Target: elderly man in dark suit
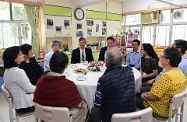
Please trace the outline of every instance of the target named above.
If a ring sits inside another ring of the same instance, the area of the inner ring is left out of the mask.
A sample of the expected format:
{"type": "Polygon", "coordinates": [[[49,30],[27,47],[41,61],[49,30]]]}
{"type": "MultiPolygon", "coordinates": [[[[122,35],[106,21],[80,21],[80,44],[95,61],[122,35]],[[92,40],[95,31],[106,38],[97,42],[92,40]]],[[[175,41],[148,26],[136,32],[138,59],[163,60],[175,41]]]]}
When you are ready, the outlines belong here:
{"type": "Polygon", "coordinates": [[[112,48],[114,44],[114,38],[112,37],[108,37],[107,40],[107,46],[102,48],[101,49],[99,56],[99,60],[98,58],[99,61],[104,61],[104,57],[105,53],[108,49],[112,48]]]}
{"type": "Polygon", "coordinates": [[[83,63],[84,61],[88,61],[89,62],[94,61],[92,53],[92,50],[88,48],[85,47],[86,43],[86,39],[84,37],[80,37],[79,40],[79,48],[74,49],[72,53],[71,62],[72,64],[77,63],[83,63]]]}

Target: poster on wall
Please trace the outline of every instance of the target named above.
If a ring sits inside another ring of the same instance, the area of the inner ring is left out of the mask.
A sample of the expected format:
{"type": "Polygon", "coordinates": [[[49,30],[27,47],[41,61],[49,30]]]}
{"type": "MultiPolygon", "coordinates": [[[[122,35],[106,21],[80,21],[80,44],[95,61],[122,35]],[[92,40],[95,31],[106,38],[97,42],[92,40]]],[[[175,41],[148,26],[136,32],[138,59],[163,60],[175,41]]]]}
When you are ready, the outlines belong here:
{"type": "Polygon", "coordinates": [[[83,37],[83,31],[76,31],[76,37],[83,37]]]}
{"type": "Polygon", "coordinates": [[[127,48],[132,48],[132,41],[136,39],[138,39],[138,34],[131,34],[133,33],[127,35],[127,48]]]}
{"type": "Polygon", "coordinates": [[[87,20],[87,26],[93,26],[94,24],[93,20],[87,20]]]}
{"type": "Polygon", "coordinates": [[[82,24],[78,23],[80,24],[77,24],[77,30],[82,30],[82,24]]]}
{"type": "Polygon", "coordinates": [[[52,29],[53,27],[53,19],[47,19],[47,29],[52,29]]]}
{"type": "Polygon", "coordinates": [[[92,28],[87,28],[87,34],[88,36],[92,36],[92,28]]]}
{"type": "Polygon", "coordinates": [[[99,24],[96,24],[96,32],[99,32],[99,24]]]}
{"type": "Polygon", "coordinates": [[[70,26],[70,20],[64,20],[64,26],[65,28],[69,28],[70,26]]]}
{"type": "Polygon", "coordinates": [[[102,21],[102,27],[106,27],[106,21],[102,21]]]}
{"type": "Polygon", "coordinates": [[[61,34],[62,30],[62,26],[57,26],[55,27],[56,31],[57,34],[61,34]]]}
{"type": "Polygon", "coordinates": [[[106,35],[106,28],[102,28],[102,35],[106,35]]]}

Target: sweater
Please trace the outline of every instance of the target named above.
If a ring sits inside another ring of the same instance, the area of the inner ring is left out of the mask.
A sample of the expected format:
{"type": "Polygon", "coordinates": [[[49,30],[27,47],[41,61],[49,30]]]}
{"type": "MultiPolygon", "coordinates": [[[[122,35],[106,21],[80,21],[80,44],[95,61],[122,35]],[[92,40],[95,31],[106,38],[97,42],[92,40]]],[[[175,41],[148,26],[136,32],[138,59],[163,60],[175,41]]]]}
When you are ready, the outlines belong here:
{"type": "Polygon", "coordinates": [[[28,63],[27,64],[24,60],[19,66],[19,68],[23,69],[26,73],[32,85],[36,85],[39,78],[40,80],[41,77],[44,73],[42,68],[37,62],[35,58],[30,58],[29,60],[31,61],[28,63]]]}
{"type": "Polygon", "coordinates": [[[65,76],[53,76],[43,75],[38,81],[34,95],[34,99],[33,101],[42,105],[58,107],[63,107],[72,108],[78,105],[82,100],[82,99],[78,90],[75,84],[71,81],[65,78],[65,76]]]}

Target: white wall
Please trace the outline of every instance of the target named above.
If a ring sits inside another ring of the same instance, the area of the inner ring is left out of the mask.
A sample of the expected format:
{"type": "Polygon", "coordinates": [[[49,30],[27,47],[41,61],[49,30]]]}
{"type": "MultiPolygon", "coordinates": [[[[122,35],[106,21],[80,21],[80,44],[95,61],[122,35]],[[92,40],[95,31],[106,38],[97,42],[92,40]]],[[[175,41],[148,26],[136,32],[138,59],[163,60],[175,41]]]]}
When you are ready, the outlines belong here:
{"type": "Polygon", "coordinates": [[[68,7],[72,7],[73,0],[45,0],[45,4],[53,5],[60,6],[68,7]]]}
{"type": "Polygon", "coordinates": [[[75,0],[76,2],[76,6],[81,7],[83,7],[96,4],[101,3],[108,1],[109,0],[75,0]]]}
{"type": "Polygon", "coordinates": [[[114,1],[107,1],[107,12],[113,13],[117,13],[120,14],[124,11],[121,9],[123,9],[122,5],[124,4],[122,2],[114,1]]]}
{"type": "MultiPolygon", "coordinates": [[[[160,2],[153,0],[127,0],[129,1],[124,1],[123,4],[123,13],[126,12],[130,12],[142,10],[146,10],[149,9],[150,4],[151,6],[155,6],[152,4],[157,4],[160,2]]],[[[167,1],[172,3],[175,4],[180,5],[187,4],[187,0],[174,0],[170,1],[167,1]]]]}
{"type": "MultiPolygon", "coordinates": [[[[83,20],[77,20],[74,16],[74,11],[77,7],[75,1],[73,0],[45,0],[45,4],[52,5],[62,6],[67,7],[71,7],[72,11],[72,17],[65,17],[51,16],[45,15],[45,27],[46,25],[46,19],[54,18],[54,21],[54,22],[58,24],[64,25],[63,24],[62,18],[71,18],[71,24],[70,22],[71,30],[71,37],[59,37],[62,35],[57,35],[53,37],[49,37],[50,33],[53,33],[54,31],[47,30],[45,34],[45,36],[49,36],[48,37],[44,39],[46,39],[45,43],[46,47],[44,48],[47,52],[50,51],[50,47],[51,41],[56,40],[58,40],[62,42],[62,43],[66,43],[69,45],[69,49],[71,50],[78,47],[79,45],[79,41],[77,40],[81,37],[76,37],[76,31],[77,23],[81,23],[83,24],[83,28],[82,30],[84,34],[84,37],[86,37],[88,41],[88,43],[98,43],[101,41],[106,40],[106,37],[112,35],[119,34],[119,28],[121,28],[121,22],[119,21],[114,21],[98,20],[94,20],[94,24],[92,27],[91,26],[94,37],[89,37],[87,34],[87,28],[91,28],[89,27],[87,27],[86,10],[90,10],[104,12],[108,12],[113,13],[122,14],[122,3],[116,1],[104,2],[81,8],[84,10],[85,14],[85,16],[83,20]],[[107,23],[107,35],[103,36],[102,33],[102,21],[106,21],[107,23]],[[96,24],[100,24],[99,33],[96,32],[96,24]],[[59,21],[57,22],[55,22],[55,21],[59,21]]],[[[66,36],[64,35],[63,35],[61,36],[66,36]]]]}

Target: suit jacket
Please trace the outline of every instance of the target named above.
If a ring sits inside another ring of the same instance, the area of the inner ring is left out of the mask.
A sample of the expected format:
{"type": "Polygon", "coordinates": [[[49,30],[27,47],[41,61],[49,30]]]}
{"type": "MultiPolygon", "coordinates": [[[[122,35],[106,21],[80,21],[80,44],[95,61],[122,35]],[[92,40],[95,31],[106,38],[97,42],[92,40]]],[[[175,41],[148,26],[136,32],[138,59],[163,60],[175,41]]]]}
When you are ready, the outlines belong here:
{"type": "Polygon", "coordinates": [[[98,60],[100,61],[104,61],[104,56],[107,49],[107,47],[102,47],[100,51],[99,58],[98,60]]]}
{"type": "MultiPolygon", "coordinates": [[[[77,48],[73,50],[72,53],[71,61],[72,65],[74,63],[80,63],[80,50],[81,49],[77,48]]],[[[86,57],[86,61],[91,62],[89,61],[94,61],[92,53],[92,50],[88,48],[85,48],[86,57]]]]}

